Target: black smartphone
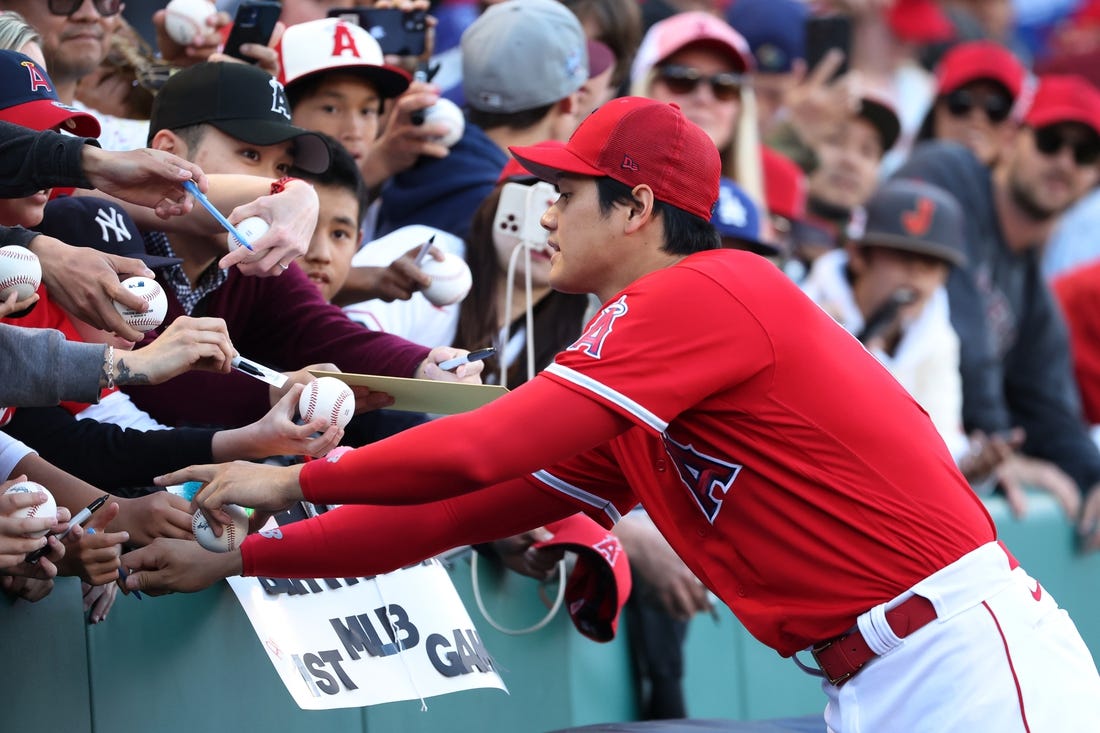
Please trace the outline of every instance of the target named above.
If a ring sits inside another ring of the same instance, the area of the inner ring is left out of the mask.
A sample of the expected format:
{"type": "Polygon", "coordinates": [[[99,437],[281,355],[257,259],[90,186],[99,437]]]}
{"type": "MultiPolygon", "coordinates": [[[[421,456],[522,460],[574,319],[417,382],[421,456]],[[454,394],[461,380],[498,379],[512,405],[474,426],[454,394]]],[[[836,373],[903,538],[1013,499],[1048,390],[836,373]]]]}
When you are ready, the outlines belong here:
{"type": "Polygon", "coordinates": [[[281,3],[267,0],[245,0],[238,7],[232,28],[224,46],[224,53],[250,63],[255,63],[256,59],[243,55],[240,49],[243,44],[252,43],[267,45],[271,37],[282,10],[281,3]]]}
{"type": "Polygon", "coordinates": [[[805,21],[805,47],[807,70],[811,72],[816,68],[830,49],[836,48],[844,52],[844,59],[835,76],[840,76],[848,72],[852,33],[851,20],[847,15],[828,15],[811,17],[805,21]]]}
{"type": "Polygon", "coordinates": [[[355,23],[367,30],[379,44],[384,55],[409,56],[422,56],[426,49],[427,11],[422,10],[404,11],[394,8],[377,9],[373,8],[336,8],[328,11],[328,17],[336,17],[351,23],[355,23]]]}

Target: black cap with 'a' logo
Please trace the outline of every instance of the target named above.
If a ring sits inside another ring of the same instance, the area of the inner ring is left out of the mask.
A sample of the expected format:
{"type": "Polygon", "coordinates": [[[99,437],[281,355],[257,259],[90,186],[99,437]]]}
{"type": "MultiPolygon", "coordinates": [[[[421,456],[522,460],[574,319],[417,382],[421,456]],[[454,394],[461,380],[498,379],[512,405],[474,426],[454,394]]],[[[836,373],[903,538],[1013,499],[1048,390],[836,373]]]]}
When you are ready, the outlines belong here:
{"type": "Polygon", "coordinates": [[[331,160],[328,145],[320,135],[292,125],[290,121],[290,108],[282,85],[267,73],[250,64],[204,62],[175,73],[157,93],[152,109],[149,132],[149,142],[160,129],[173,130],[204,123],[209,124],[233,138],[256,145],[266,146],[293,140],[295,145],[294,165],[308,172],[321,173],[327,169],[331,160]]]}
{"type": "Polygon", "coordinates": [[[936,186],[920,181],[904,179],[893,179],[885,183],[878,189],[865,206],[866,218],[863,234],[854,241],[864,246],[877,246],[929,255],[960,267],[966,264],[962,211],[956,199],[948,192],[936,186]]]}

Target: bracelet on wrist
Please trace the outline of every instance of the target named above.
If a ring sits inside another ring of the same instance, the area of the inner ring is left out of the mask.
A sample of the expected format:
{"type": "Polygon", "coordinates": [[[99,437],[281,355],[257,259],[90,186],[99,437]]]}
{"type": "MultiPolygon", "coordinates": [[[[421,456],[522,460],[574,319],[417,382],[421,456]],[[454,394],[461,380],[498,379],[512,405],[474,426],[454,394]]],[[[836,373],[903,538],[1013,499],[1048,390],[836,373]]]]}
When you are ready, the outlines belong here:
{"type": "Polygon", "coordinates": [[[114,346],[108,345],[104,358],[104,368],[106,385],[107,389],[115,389],[114,358],[114,346]]]}
{"type": "Polygon", "coordinates": [[[302,180],[297,178],[289,176],[283,176],[271,184],[270,190],[270,194],[273,195],[281,193],[285,190],[287,185],[291,182],[302,180]]]}

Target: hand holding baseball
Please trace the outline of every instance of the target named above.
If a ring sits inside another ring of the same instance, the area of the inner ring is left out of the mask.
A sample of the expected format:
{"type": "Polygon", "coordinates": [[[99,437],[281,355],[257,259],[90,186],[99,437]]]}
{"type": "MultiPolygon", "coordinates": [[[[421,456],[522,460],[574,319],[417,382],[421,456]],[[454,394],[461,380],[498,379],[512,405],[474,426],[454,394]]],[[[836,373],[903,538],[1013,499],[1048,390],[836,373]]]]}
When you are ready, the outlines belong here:
{"type": "Polygon", "coordinates": [[[221,462],[237,459],[257,459],[277,455],[303,455],[321,457],[338,444],[344,433],[343,428],[332,424],[322,416],[299,425],[294,421],[303,387],[301,383],[294,383],[262,419],[238,429],[220,431],[214,435],[212,450],[215,461],[221,462]]]}
{"type": "Polygon", "coordinates": [[[219,267],[226,268],[236,266],[243,274],[255,276],[278,276],[295,260],[307,251],[317,221],[319,209],[319,199],[312,186],[303,181],[290,181],[282,192],[264,196],[234,209],[227,218],[234,225],[251,217],[258,217],[269,223],[269,230],[252,244],[253,252],[241,247],[230,252],[220,260],[219,267]]]}
{"type": "Polygon", "coordinates": [[[225,525],[231,523],[231,518],[220,508],[225,504],[235,504],[269,512],[282,511],[293,502],[303,498],[298,478],[303,466],[280,467],[241,461],[235,461],[230,463],[197,465],[188,467],[156,478],[155,482],[159,487],[182,484],[188,481],[199,481],[205,485],[192,502],[192,509],[199,508],[212,524],[225,525]]]}
{"type": "MultiPolygon", "coordinates": [[[[19,476],[14,480],[0,484],[0,500],[0,569],[8,569],[23,563],[25,555],[47,544],[46,535],[58,526],[59,518],[55,503],[51,512],[41,514],[35,509],[47,503],[47,495],[36,491],[8,491],[28,483],[25,476],[19,476]]],[[[64,509],[67,522],[68,511],[64,509]]]]}

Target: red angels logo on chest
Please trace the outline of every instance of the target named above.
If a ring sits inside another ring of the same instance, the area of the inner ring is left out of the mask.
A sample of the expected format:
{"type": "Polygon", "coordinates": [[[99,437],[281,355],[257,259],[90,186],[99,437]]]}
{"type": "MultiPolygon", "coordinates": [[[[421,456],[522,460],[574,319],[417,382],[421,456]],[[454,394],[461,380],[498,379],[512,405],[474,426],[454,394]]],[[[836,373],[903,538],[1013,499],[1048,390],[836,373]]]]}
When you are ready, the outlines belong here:
{"type": "Polygon", "coordinates": [[[627,296],[623,295],[617,300],[605,306],[589,324],[586,330],[578,340],[566,348],[567,351],[578,351],[597,359],[601,358],[602,350],[606,340],[613,330],[615,320],[627,313],[628,309],[626,301],[627,296]]]}

